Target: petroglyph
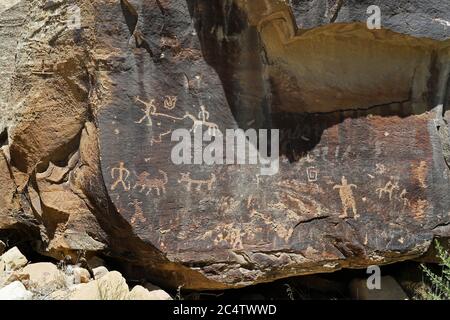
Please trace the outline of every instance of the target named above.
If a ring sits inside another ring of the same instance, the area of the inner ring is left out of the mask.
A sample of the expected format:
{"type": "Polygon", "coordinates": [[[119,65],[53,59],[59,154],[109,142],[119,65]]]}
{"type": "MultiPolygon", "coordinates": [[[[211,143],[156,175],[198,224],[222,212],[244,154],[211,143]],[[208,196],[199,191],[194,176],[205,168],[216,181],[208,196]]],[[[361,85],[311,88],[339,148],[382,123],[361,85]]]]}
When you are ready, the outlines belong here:
{"type": "Polygon", "coordinates": [[[316,182],[318,179],[318,172],[316,168],[312,167],[308,167],[306,171],[308,180],[308,182],[316,182]]]}
{"type": "Polygon", "coordinates": [[[208,133],[213,136],[215,135],[216,131],[220,130],[219,129],[218,125],[215,123],[203,120],[204,119],[198,119],[194,116],[192,115],[188,112],[185,113],[187,114],[183,117],[185,118],[189,118],[193,121],[193,125],[191,129],[188,131],[193,132],[195,132],[198,128],[202,129],[205,125],[208,129],[208,133]]]}
{"type": "Polygon", "coordinates": [[[409,205],[409,201],[406,196],[407,194],[407,193],[406,189],[403,189],[403,190],[400,194],[398,198],[401,202],[402,201],[405,206],[408,205],[409,205]]]}
{"type": "Polygon", "coordinates": [[[112,179],[116,179],[116,181],[112,184],[111,189],[113,191],[116,189],[119,184],[121,184],[125,192],[130,190],[130,183],[126,182],[130,175],[130,174],[129,170],[127,170],[124,164],[124,162],[119,162],[119,167],[113,168],[111,170],[111,177],[112,179]],[[115,178],[116,176],[116,172],[118,173],[117,175],[117,179],[115,178]]]}
{"type": "Polygon", "coordinates": [[[417,220],[422,220],[425,216],[425,210],[428,205],[428,203],[427,201],[422,199],[418,199],[417,202],[412,203],[411,208],[412,213],[414,214],[414,218],[417,220]]]}
{"type": "Polygon", "coordinates": [[[233,249],[238,250],[243,249],[243,245],[242,238],[243,236],[240,229],[234,227],[233,224],[227,224],[220,228],[220,230],[217,236],[214,240],[215,245],[219,244],[223,241],[227,242],[231,247],[233,249]]]}
{"type": "Polygon", "coordinates": [[[148,102],[142,101],[139,97],[135,97],[135,102],[140,102],[138,103],[144,104],[145,107],[143,111],[144,111],[144,116],[139,120],[134,123],[136,123],[140,124],[146,119],[148,120],[147,125],[148,126],[152,126],[153,124],[152,117],[163,117],[171,119],[174,123],[177,120],[182,120],[186,117],[181,118],[179,117],[175,117],[168,114],[162,113],[157,112],[157,108],[155,104],[155,99],[152,99],[148,102]]]}
{"type": "Polygon", "coordinates": [[[134,199],[132,203],[129,203],[129,205],[133,205],[135,210],[135,212],[130,221],[132,223],[130,224],[141,223],[146,223],[147,221],[147,220],[144,215],[142,208],[141,209],[142,202],[137,201],[139,200],[134,199]]]}
{"type": "Polygon", "coordinates": [[[167,173],[161,170],[158,170],[161,175],[162,175],[162,179],[158,178],[150,178],[150,174],[149,173],[145,171],[141,173],[138,177],[133,189],[140,188],[139,192],[144,192],[147,188],[147,192],[146,195],[148,195],[153,191],[151,190],[155,189],[158,196],[166,193],[165,185],[168,183],[168,178],[167,173]]]}
{"type": "Polygon", "coordinates": [[[262,213],[259,212],[254,209],[252,209],[250,213],[250,215],[252,219],[259,218],[264,221],[265,224],[271,226],[278,237],[282,239],[287,243],[291,237],[293,233],[294,229],[294,225],[293,225],[288,228],[283,224],[278,224],[276,223],[271,219],[262,213]]]}
{"type": "MultiPolygon", "coordinates": [[[[394,182],[390,181],[386,183],[386,185],[382,188],[377,188],[376,191],[378,194],[380,200],[384,194],[387,194],[389,196],[389,200],[392,200],[392,197],[395,190],[400,190],[400,187],[398,186],[398,182],[394,182]]],[[[391,178],[392,180],[392,177],[391,178]]]]}
{"type": "Polygon", "coordinates": [[[152,137],[151,142],[151,146],[155,145],[153,144],[158,144],[162,142],[162,139],[163,137],[168,135],[172,133],[172,130],[169,130],[169,131],[162,133],[158,135],[158,138],[156,138],[152,137]]]}
{"type": "Polygon", "coordinates": [[[177,97],[175,96],[166,96],[164,102],[164,108],[170,110],[174,109],[176,107],[177,101],[177,97]]]}
{"type": "MultiPolygon", "coordinates": [[[[198,114],[198,118],[191,114],[190,112],[186,111],[186,114],[182,117],[178,117],[163,113],[157,112],[157,108],[155,104],[155,99],[152,99],[148,102],[142,101],[139,97],[135,97],[135,101],[143,104],[145,107],[143,110],[144,116],[134,123],[141,124],[147,119],[147,126],[153,126],[153,121],[155,117],[162,117],[170,119],[174,122],[183,120],[188,118],[194,123],[189,131],[194,133],[198,128],[202,129],[206,126],[210,135],[214,136],[219,129],[218,124],[208,121],[210,115],[205,106],[201,105],[200,107],[201,109],[198,114]]],[[[166,99],[164,101],[164,108],[171,110],[175,108],[177,101],[177,97],[173,96],[166,96],[166,99]]],[[[151,143],[160,143],[163,136],[170,134],[171,130],[161,134],[156,138],[152,138],[151,143]]]]}
{"type": "Polygon", "coordinates": [[[224,196],[220,198],[218,205],[218,212],[221,214],[227,214],[235,212],[239,208],[240,202],[234,199],[233,197],[229,196],[224,196]]]}
{"type": "Polygon", "coordinates": [[[181,177],[178,181],[178,183],[186,183],[186,187],[187,191],[191,191],[192,187],[192,186],[196,186],[196,191],[201,191],[201,187],[204,185],[207,186],[207,190],[212,190],[213,185],[216,181],[216,177],[214,173],[211,173],[210,179],[206,180],[200,180],[192,179],[190,175],[190,173],[180,173],[181,177]]]}
{"type": "Polygon", "coordinates": [[[386,171],[386,167],[382,164],[376,164],[376,170],[375,172],[380,175],[384,174],[386,171]]]}
{"type": "Polygon", "coordinates": [[[425,161],[421,161],[418,167],[413,168],[413,173],[419,182],[421,187],[423,188],[427,188],[426,180],[427,174],[427,164],[425,161]]]}
{"type": "Polygon", "coordinates": [[[201,111],[198,114],[198,118],[202,120],[203,122],[207,122],[205,121],[209,120],[209,116],[210,116],[209,112],[207,111],[205,106],[203,105],[200,106],[201,111]]]}
{"type": "Polygon", "coordinates": [[[338,217],[343,218],[349,217],[348,216],[348,211],[351,207],[355,219],[359,217],[358,213],[357,215],[356,203],[352,190],[352,188],[357,188],[357,186],[353,184],[348,184],[348,182],[344,175],[341,181],[342,185],[336,185],[332,188],[334,189],[338,189],[342,204],[343,208],[343,214],[338,217]]]}
{"type": "Polygon", "coordinates": [[[320,204],[307,195],[302,195],[302,197],[294,193],[288,191],[286,192],[282,192],[280,199],[283,203],[275,204],[272,203],[268,206],[271,208],[277,208],[282,210],[286,212],[287,216],[290,218],[298,219],[299,216],[320,216],[322,213],[322,208],[320,204]]]}
{"type": "Polygon", "coordinates": [[[139,102],[145,105],[144,114],[144,116],[139,120],[134,122],[138,124],[144,123],[143,122],[146,118],[147,120],[147,126],[152,126],[153,124],[151,116],[156,113],[156,106],[154,105],[155,101],[154,99],[150,100],[150,102],[145,102],[136,97],[134,101],[139,102]]]}

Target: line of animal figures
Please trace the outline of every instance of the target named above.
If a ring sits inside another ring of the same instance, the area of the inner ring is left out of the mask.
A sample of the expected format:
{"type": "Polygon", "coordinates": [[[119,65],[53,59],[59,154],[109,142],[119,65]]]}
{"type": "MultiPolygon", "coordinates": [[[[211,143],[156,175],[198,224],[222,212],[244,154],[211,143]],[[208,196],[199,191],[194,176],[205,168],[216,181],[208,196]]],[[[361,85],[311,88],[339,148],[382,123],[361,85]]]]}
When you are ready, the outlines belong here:
{"type": "MultiPolygon", "coordinates": [[[[166,186],[169,181],[167,173],[162,170],[158,170],[160,177],[153,177],[146,171],[144,171],[137,176],[133,185],[130,178],[132,173],[125,167],[124,162],[120,162],[118,167],[111,169],[111,177],[115,180],[111,186],[111,191],[113,191],[120,187],[122,187],[124,191],[137,190],[141,193],[146,192],[146,196],[152,193],[152,191],[156,191],[157,196],[159,196],[166,193],[166,186]]],[[[208,191],[211,191],[216,181],[216,177],[214,173],[211,173],[209,179],[204,180],[191,178],[191,174],[189,173],[180,173],[181,177],[176,181],[180,184],[184,184],[188,192],[193,190],[200,191],[205,186],[208,191]]]]}

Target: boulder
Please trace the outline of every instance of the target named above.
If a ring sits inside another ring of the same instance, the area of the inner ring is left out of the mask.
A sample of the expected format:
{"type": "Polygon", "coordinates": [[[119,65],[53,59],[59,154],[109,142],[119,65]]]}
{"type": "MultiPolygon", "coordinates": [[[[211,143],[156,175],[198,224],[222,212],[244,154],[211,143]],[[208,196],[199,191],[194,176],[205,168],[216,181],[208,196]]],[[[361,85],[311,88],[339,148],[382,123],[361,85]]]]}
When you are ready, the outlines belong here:
{"type": "Polygon", "coordinates": [[[98,289],[100,294],[101,300],[125,300],[129,293],[129,289],[126,281],[118,271],[112,271],[95,281],[96,281],[98,285],[98,289]]]}
{"type": "Polygon", "coordinates": [[[103,266],[100,266],[95,268],[94,267],[93,271],[95,279],[99,279],[104,276],[109,272],[107,268],[103,266]]]}
{"type": "Polygon", "coordinates": [[[25,288],[25,286],[19,281],[15,281],[0,289],[0,300],[32,300],[33,296],[33,294],[25,288]]]}
{"type": "Polygon", "coordinates": [[[48,262],[43,262],[39,263],[34,263],[30,264],[23,268],[22,273],[28,274],[30,281],[34,287],[48,287],[50,286],[56,289],[65,286],[66,282],[65,279],[65,275],[57,266],[52,263],[48,262]]]}
{"type": "Polygon", "coordinates": [[[0,240],[0,254],[1,256],[4,252],[6,248],[6,246],[4,242],[0,240]]]}
{"type": "Polygon", "coordinates": [[[380,283],[380,289],[369,289],[367,283],[367,279],[353,279],[350,283],[349,288],[351,295],[353,299],[362,300],[408,300],[408,297],[396,280],[391,276],[382,276],[380,283]]]}
{"type": "Polygon", "coordinates": [[[88,283],[90,279],[90,276],[89,271],[84,268],[79,267],[75,267],[73,270],[74,282],[76,284],[84,283],[88,283]]]}
{"type": "Polygon", "coordinates": [[[156,289],[150,290],[150,291],[142,286],[137,285],[130,292],[128,296],[128,300],[173,300],[169,294],[163,290],[158,288],[156,289]]]}
{"type": "Polygon", "coordinates": [[[99,288],[99,283],[96,281],[92,281],[88,283],[83,283],[76,286],[67,294],[61,291],[55,295],[59,296],[61,299],[76,300],[103,300],[99,288]]]}
{"type": "Polygon", "coordinates": [[[17,271],[10,272],[6,272],[2,275],[0,272],[0,287],[4,286],[13,282],[18,281],[22,282],[27,288],[30,286],[30,275],[26,273],[21,272],[21,269],[17,271]]]}
{"type": "Polygon", "coordinates": [[[0,268],[1,268],[6,271],[14,271],[19,269],[25,266],[28,262],[27,258],[23,255],[17,247],[13,247],[2,255],[0,258],[0,268]]]}

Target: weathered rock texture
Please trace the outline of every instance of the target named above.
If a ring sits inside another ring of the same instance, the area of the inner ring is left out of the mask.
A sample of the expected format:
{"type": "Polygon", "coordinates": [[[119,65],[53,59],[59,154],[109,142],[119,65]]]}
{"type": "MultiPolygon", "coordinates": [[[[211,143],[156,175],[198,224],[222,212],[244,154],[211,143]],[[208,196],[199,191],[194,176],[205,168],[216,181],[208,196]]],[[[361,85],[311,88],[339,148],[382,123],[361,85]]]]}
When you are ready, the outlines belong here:
{"type": "Polygon", "coordinates": [[[4,77],[0,102],[3,109],[0,128],[3,147],[0,154],[0,228],[5,235],[11,230],[35,244],[38,251],[59,259],[68,254],[100,252],[120,260],[129,273],[168,286],[198,289],[215,289],[252,284],[289,276],[382,264],[419,257],[427,251],[434,236],[449,237],[450,214],[450,147],[448,123],[450,52],[450,7],[437,1],[382,1],[382,26],[391,29],[370,30],[365,26],[366,10],[374,1],[344,1],[338,11],[334,1],[292,1],[291,6],[276,0],[184,0],[162,1],[117,0],[41,1],[35,0],[17,4],[1,14],[0,18],[19,15],[21,23],[14,33],[4,25],[0,31],[9,55],[0,63],[4,77]],[[277,175],[261,177],[258,165],[175,165],[171,160],[171,133],[178,128],[195,130],[246,128],[280,129],[280,167],[277,175]],[[73,16],[75,3],[81,11],[81,28],[67,28],[73,16]]]}

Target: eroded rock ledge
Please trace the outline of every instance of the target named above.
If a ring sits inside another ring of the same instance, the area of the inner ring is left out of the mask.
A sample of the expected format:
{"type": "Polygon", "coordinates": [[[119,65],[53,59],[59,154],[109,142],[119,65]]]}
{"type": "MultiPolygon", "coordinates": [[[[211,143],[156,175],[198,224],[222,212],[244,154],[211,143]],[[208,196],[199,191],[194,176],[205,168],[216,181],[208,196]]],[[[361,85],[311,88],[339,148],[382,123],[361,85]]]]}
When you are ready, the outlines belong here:
{"type": "MultiPolygon", "coordinates": [[[[248,285],[289,276],[363,267],[417,258],[427,251],[434,236],[448,237],[450,218],[448,114],[450,53],[448,38],[434,34],[407,32],[402,34],[387,30],[369,30],[361,23],[337,14],[337,24],[327,24],[310,9],[316,1],[294,1],[293,8],[280,1],[218,1],[75,1],[81,10],[82,29],[67,29],[65,23],[71,12],[66,1],[34,1],[11,8],[23,16],[13,70],[7,84],[12,88],[0,97],[9,119],[0,122],[0,131],[8,133],[0,154],[0,237],[18,237],[31,243],[39,252],[59,259],[66,255],[103,253],[121,261],[128,274],[147,278],[157,284],[194,289],[215,289],[248,285]],[[200,123],[201,128],[271,128],[281,129],[280,171],[274,176],[259,176],[259,166],[243,165],[174,165],[170,160],[170,133],[177,128],[191,129],[200,123]],[[299,29],[294,16],[320,20],[312,29],[299,29]]],[[[433,19],[447,20],[450,11],[441,6],[433,19]]],[[[341,10],[361,8],[346,3],[341,10]]]]}

